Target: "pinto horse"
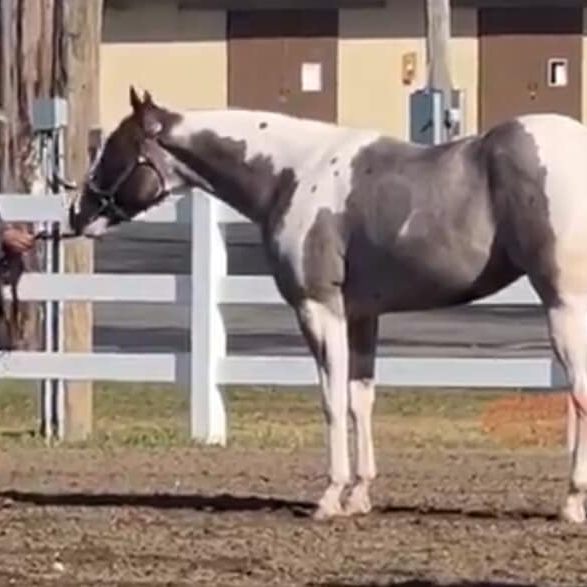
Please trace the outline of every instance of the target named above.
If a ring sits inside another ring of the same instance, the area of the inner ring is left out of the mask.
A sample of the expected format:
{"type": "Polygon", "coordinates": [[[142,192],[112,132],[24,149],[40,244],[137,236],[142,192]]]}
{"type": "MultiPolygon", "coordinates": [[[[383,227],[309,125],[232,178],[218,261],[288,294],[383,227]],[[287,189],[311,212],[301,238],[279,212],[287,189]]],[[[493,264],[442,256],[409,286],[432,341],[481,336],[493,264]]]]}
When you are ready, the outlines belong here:
{"type": "Polygon", "coordinates": [[[130,112],[109,136],[87,177],[80,197],[70,211],[71,228],[78,234],[96,238],[114,225],[129,220],[183,186],[198,187],[229,204],[258,225],[278,290],[293,309],[318,369],[328,434],[329,483],[313,514],[319,519],[370,511],[369,487],[376,474],[372,432],[372,418],[378,316],[387,312],[424,310],[462,304],[494,293],[526,274],[545,310],[552,347],[565,368],[571,387],[568,405],[569,448],[572,454],[570,484],[562,510],[563,519],[584,522],[587,478],[587,129],[574,119],[552,114],[522,116],[494,127],[486,133],[437,146],[414,145],[378,133],[261,111],[231,110],[176,111],[157,105],[147,91],[141,97],[130,87],[130,112]],[[347,431],[347,411],[355,425],[356,464],[351,478],[347,431]],[[352,480],[347,498],[341,496],[352,480]]]}

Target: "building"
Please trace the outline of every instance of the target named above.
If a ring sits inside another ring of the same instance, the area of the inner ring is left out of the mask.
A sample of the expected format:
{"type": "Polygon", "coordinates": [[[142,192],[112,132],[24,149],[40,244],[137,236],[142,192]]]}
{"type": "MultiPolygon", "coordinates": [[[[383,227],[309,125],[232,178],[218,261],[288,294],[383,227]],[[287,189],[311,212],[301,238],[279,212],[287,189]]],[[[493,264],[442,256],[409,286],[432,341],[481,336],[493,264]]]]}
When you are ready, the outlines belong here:
{"type": "MultiPolygon", "coordinates": [[[[409,95],[426,82],[425,0],[106,0],[101,55],[101,125],[106,131],[128,111],[128,84],[150,89],[159,101],[186,108],[237,106],[262,108],[318,118],[353,126],[377,128],[404,139],[409,135],[409,95]]],[[[452,14],[451,62],[454,86],[464,92],[464,132],[468,134],[485,129],[504,118],[525,112],[558,111],[583,120],[587,117],[585,78],[585,11],[580,1],[454,0],[452,14]]]]}

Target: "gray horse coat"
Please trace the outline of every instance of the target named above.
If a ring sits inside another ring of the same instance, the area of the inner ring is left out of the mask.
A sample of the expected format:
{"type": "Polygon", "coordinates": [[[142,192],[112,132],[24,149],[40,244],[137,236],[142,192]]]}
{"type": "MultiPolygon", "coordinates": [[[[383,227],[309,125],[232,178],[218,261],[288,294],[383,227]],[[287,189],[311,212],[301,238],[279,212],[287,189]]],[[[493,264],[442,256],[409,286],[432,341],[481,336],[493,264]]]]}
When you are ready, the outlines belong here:
{"type": "Polygon", "coordinates": [[[546,309],[554,349],[567,369],[572,388],[569,419],[569,442],[574,457],[569,494],[563,511],[566,518],[578,521],[585,518],[583,501],[587,483],[587,415],[584,398],[587,381],[587,129],[574,120],[556,115],[530,115],[502,124],[483,135],[435,147],[415,146],[372,131],[357,130],[265,112],[234,110],[179,112],[157,107],[147,93],[142,100],[131,90],[132,113],[113,131],[88,176],[82,196],[71,214],[72,227],[79,233],[92,237],[152,206],[178,187],[198,185],[258,223],[277,286],[294,311],[319,369],[328,433],[330,483],[319,503],[317,517],[368,512],[370,508],[369,485],[376,473],[370,420],[374,398],[374,366],[378,315],[387,312],[427,309],[459,304],[494,293],[526,273],[546,309]],[[355,480],[347,500],[341,500],[342,490],[351,481],[346,419],[349,410],[357,432],[355,480]]]}

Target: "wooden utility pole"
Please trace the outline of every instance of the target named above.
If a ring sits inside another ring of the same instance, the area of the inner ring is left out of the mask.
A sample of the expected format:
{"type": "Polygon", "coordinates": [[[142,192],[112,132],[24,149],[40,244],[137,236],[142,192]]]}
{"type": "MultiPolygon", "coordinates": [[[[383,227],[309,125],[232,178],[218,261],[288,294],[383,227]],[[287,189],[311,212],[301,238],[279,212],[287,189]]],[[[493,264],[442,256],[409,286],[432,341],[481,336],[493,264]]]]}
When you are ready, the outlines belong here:
{"type": "MultiPolygon", "coordinates": [[[[449,46],[451,26],[451,13],[450,0],[426,0],[427,57],[428,71],[428,87],[441,91],[443,95],[443,102],[446,108],[450,109],[452,102],[452,83],[449,62],[449,46]]],[[[445,111],[446,120],[450,120],[450,112],[445,111]]],[[[450,138],[451,133],[447,132],[446,138],[450,138]]]]}
{"type": "MultiPolygon", "coordinates": [[[[79,181],[87,170],[90,130],[98,124],[99,62],[103,0],[0,0],[0,111],[3,115],[0,119],[0,190],[30,193],[34,181],[36,165],[32,127],[32,103],[37,98],[64,97],[68,104],[68,121],[65,150],[65,167],[68,178],[79,181]]],[[[86,438],[92,430],[92,382],[69,382],[66,387],[66,440],[80,440],[86,438]]],[[[90,303],[65,304],[65,346],[67,351],[92,351],[92,309],[90,303]]],[[[91,244],[86,242],[65,245],[65,270],[71,272],[91,272],[93,267],[93,250],[91,244]]]]}
{"type": "MultiPolygon", "coordinates": [[[[66,156],[65,167],[67,176],[79,182],[86,172],[89,164],[90,132],[99,122],[99,57],[101,33],[103,0],[56,0],[58,28],[57,41],[59,49],[55,52],[58,88],[68,103],[68,124],[66,134],[66,156]]],[[[66,383],[65,405],[66,417],[65,440],[75,441],[85,439],[91,434],[93,417],[93,400],[92,385],[91,381],[79,382],[66,383]]],[[[91,352],[93,344],[92,330],[93,316],[91,303],[67,303],[64,311],[65,351],[91,352]]],[[[93,248],[91,241],[69,242],[64,245],[65,272],[93,272],[93,248]]]]}

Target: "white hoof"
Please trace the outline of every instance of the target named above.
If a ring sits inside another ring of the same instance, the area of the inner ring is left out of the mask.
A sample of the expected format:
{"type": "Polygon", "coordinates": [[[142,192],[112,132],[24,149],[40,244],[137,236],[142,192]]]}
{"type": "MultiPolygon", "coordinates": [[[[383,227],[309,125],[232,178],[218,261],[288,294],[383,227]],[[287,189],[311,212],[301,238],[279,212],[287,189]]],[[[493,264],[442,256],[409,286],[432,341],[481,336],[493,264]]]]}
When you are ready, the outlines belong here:
{"type": "Polygon", "coordinates": [[[326,490],[319,502],[316,510],[313,515],[314,520],[325,520],[344,515],[341,503],[341,499],[342,487],[337,485],[331,485],[326,490]]]}
{"type": "Polygon", "coordinates": [[[371,502],[369,497],[368,488],[365,484],[358,484],[353,487],[349,496],[344,505],[344,513],[346,516],[365,515],[371,512],[372,508],[371,502]]]}
{"type": "Polygon", "coordinates": [[[584,500],[583,496],[579,494],[573,494],[568,496],[566,502],[561,511],[561,518],[565,521],[573,523],[584,523],[586,520],[586,516],[584,500]]]}
{"type": "Polygon", "coordinates": [[[343,509],[339,503],[338,506],[326,507],[320,504],[313,513],[312,518],[316,521],[323,521],[343,516],[344,514],[343,509]]]}

